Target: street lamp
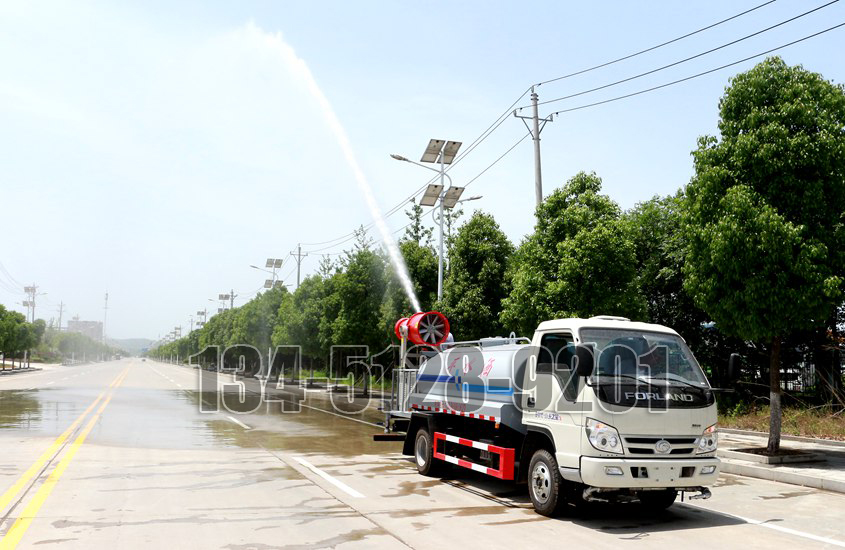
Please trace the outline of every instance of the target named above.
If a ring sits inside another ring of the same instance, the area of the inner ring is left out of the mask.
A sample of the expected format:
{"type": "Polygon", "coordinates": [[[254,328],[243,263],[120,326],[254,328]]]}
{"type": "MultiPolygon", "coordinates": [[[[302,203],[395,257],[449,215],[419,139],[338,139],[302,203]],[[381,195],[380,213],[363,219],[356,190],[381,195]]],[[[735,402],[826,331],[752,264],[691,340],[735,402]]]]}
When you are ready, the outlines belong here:
{"type": "Polygon", "coordinates": [[[250,265],[249,267],[272,275],[272,279],[265,280],[264,287],[268,289],[273,288],[280,288],[284,286],[289,286],[283,284],[282,281],[277,280],[277,270],[282,267],[283,259],[267,258],[265,267],[270,269],[264,269],[254,265],[250,265]]]}
{"type": "Polygon", "coordinates": [[[460,142],[431,139],[419,163],[397,154],[389,155],[396,160],[410,163],[440,173],[440,185],[431,184],[427,188],[420,202],[420,206],[434,206],[439,200],[439,243],[438,266],[438,288],[437,293],[438,301],[442,300],[444,251],[443,246],[444,237],[443,224],[443,208],[453,208],[459,201],[464,188],[453,186],[452,180],[445,172],[445,165],[452,163],[462,143],[460,142]],[[439,170],[421,163],[439,163],[439,170]],[[449,178],[449,187],[444,190],[444,178],[449,178]]]}

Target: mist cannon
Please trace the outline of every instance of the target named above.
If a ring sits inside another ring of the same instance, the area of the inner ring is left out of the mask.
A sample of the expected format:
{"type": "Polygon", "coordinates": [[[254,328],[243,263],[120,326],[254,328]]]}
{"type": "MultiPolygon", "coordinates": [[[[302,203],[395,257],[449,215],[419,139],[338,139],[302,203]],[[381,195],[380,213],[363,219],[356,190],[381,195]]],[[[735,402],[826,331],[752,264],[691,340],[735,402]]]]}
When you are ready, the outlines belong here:
{"type": "Polygon", "coordinates": [[[445,342],[449,335],[450,329],[449,321],[442,313],[434,311],[416,313],[408,317],[402,318],[397,321],[394,327],[395,334],[400,341],[406,340],[415,345],[420,345],[436,347],[445,342]]]}

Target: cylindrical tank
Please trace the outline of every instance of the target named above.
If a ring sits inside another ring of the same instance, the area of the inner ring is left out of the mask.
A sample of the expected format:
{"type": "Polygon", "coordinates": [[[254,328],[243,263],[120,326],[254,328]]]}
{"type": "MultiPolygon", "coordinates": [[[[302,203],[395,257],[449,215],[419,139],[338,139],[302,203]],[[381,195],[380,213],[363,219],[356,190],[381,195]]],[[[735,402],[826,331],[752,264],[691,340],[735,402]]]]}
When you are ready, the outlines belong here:
{"type": "Polygon", "coordinates": [[[417,378],[417,382],[408,402],[412,408],[425,411],[453,413],[485,420],[493,419],[520,431],[524,431],[521,412],[517,406],[521,397],[520,390],[528,357],[532,354],[528,344],[517,344],[507,339],[489,339],[476,346],[459,345],[447,349],[431,357],[421,365],[417,378]]]}

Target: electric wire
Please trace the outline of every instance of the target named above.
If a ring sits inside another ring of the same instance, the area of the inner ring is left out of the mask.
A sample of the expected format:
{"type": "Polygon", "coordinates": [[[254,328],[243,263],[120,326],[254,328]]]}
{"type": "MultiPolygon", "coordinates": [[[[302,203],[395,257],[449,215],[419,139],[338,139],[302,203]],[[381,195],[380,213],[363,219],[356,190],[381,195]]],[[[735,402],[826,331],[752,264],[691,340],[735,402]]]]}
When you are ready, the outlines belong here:
{"type": "Polygon", "coordinates": [[[593,107],[640,95],[698,78],[753,59],[760,57],[779,50],[816,37],[839,28],[845,26],[844,22],[793,41],[724,65],[683,78],[635,92],[592,103],[561,110],[552,113],[552,116],[593,107]]]}
{"type": "MultiPolygon", "coordinates": [[[[657,68],[603,85],[552,99],[541,101],[536,104],[543,105],[569,99],[602,90],[638,79],[690,61],[731,46],[779,27],[811,14],[838,2],[840,0],[832,0],[832,1],[760,30],[724,44],[657,68]]],[[[523,106],[518,109],[521,110],[529,106],[523,106]]]]}
{"type": "MultiPolygon", "coordinates": [[[[625,83],[679,65],[738,43],[774,29],[838,2],[839,0],[832,1],[756,32],[711,49],[672,63],[623,79],[597,87],[554,99],[542,101],[537,105],[543,105],[583,95],[625,83]]],[[[660,44],[608,62],[573,73],[538,83],[540,85],[564,79],[619,62],[673,43],[747,14],[777,1],[771,0],[712,24],[660,44]]],[[[507,120],[513,108],[532,88],[528,88],[520,97],[462,152],[457,156],[449,168],[450,169],[478,146],[507,120]]],[[[307,246],[316,246],[327,245],[320,248],[306,250],[310,253],[316,253],[338,247],[354,239],[357,229],[336,238],[314,243],[301,243],[307,246]]],[[[415,196],[428,186],[438,176],[434,176],[425,184],[416,190],[405,199],[383,214],[384,219],[399,211],[415,196]]],[[[361,226],[365,231],[375,226],[375,221],[361,226]]]]}
{"type": "MultiPolygon", "coordinates": [[[[461,152],[457,156],[445,171],[449,171],[482,143],[508,119],[513,109],[529,92],[529,87],[517,97],[506,110],[461,152]]],[[[305,246],[314,246],[329,245],[322,248],[307,250],[310,254],[334,248],[354,239],[356,229],[337,238],[313,243],[299,243],[305,246]]],[[[383,214],[384,218],[390,217],[407,205],[410,200],[419,194],[440,176],[436,175],[395,206],[383,214]]],[[[374,221],[362,226],[366,231],[375,225],[374,221]]]]}
{"type": "Polygon", "coordinates": [[[508,149],[494,161],[473,178],[468,181],[464,186],[465,189],[467,187],[479,178],[491,168],[494,166],[513,150],[528,137],[532,134],[529,132],[524,135],[518,140],[508,149]]]}
{"type": "Polygon", "coordinates": [[[679,41],[727,22],[752,12],[775,2],[777,0],[770,0],[761,4],[717,22],[659,44],[613,60],[571,73],[537,83],[537,86],[569,78],[620,62],[660,48],[679,41]]]}

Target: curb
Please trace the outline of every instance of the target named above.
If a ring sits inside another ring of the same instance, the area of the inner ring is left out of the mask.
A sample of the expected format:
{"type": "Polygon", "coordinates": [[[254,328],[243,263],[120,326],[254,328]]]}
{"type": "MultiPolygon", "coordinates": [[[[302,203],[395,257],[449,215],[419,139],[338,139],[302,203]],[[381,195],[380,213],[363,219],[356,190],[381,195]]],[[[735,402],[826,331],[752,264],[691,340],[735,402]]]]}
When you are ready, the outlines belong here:
{"type": "Polygon", "coordinates": [[[16,374],[23,373],[38,371],[42,370],[41,368],[33,367],[27,368],[20,368],[0,371],[0,376],[12,375],[16,374]]]}
{"type": "Polygon", "coordinates": [[[721,472],[772,481],[830,491],[845,494],[845,481],[831,480],[816,476],[784,471],[762,465],[722,459],[721,472]]]}
{"type": "MultiPolygon", "coordinates": [[[[802,436],[782,435],[780,439],[784,440],[832,446],[841,447],[845,448],[845,441],[839,440],[815,438],[806,437],[802,436]]],[[[720,427],[718,432],[723,432],[729,434],[753,436],[764,438],[768,438],[768,433],[748,430],[744,430],[725,428],[720,427]]]]}

